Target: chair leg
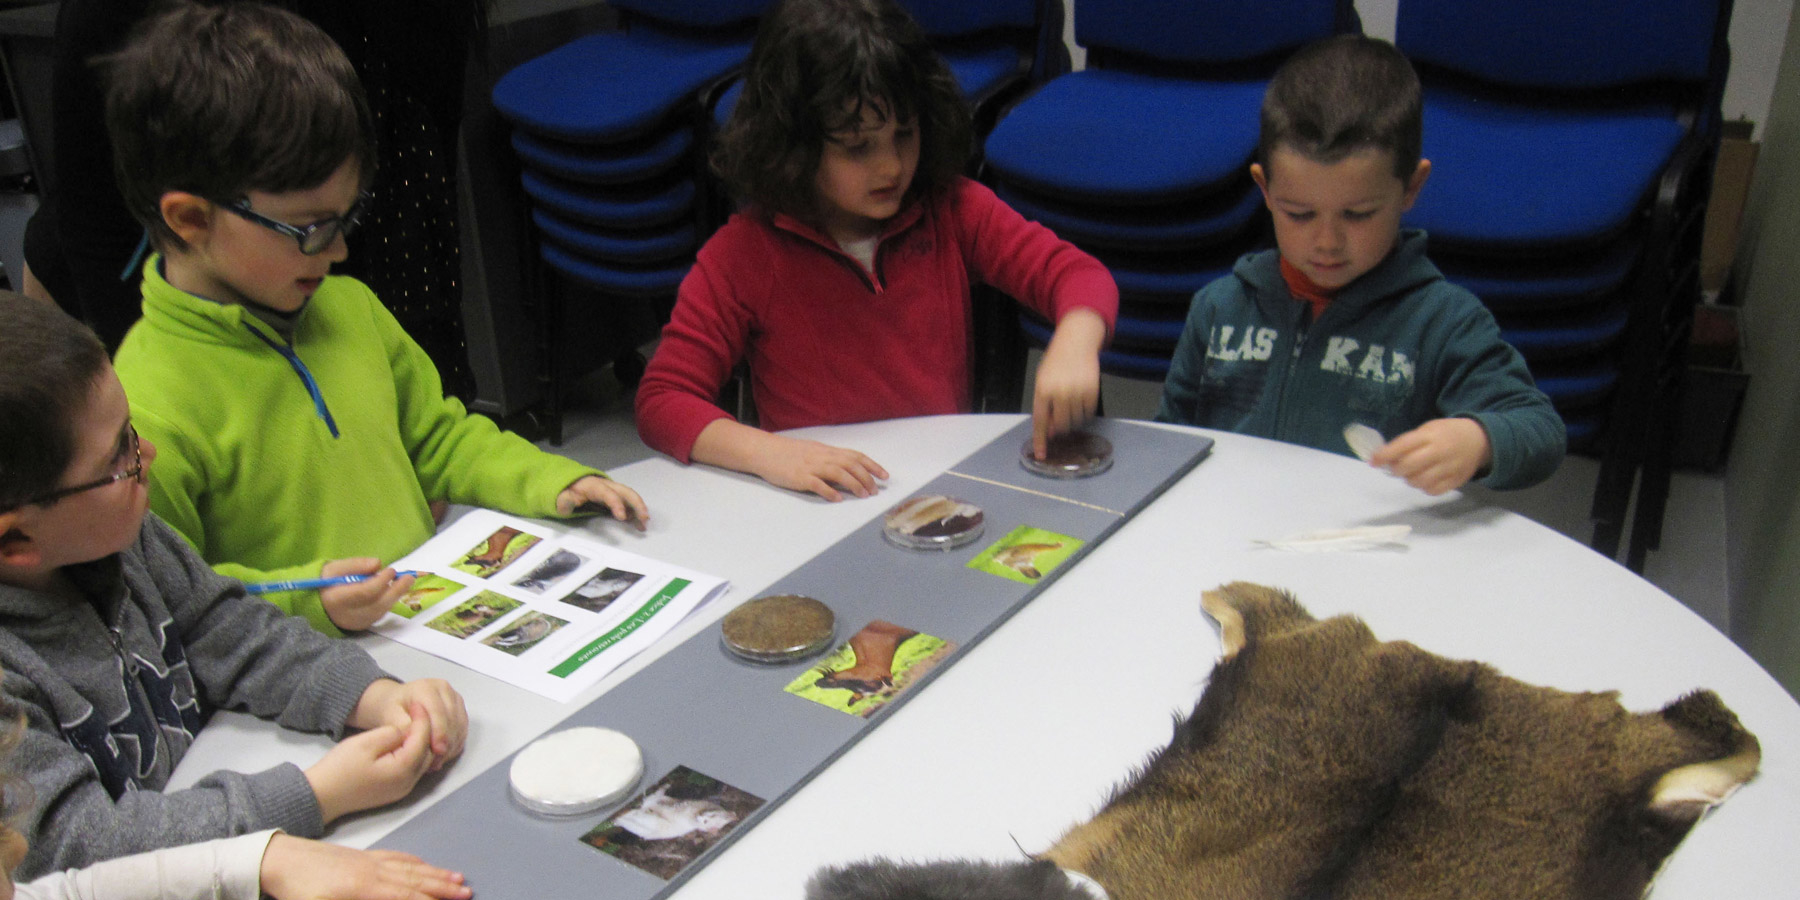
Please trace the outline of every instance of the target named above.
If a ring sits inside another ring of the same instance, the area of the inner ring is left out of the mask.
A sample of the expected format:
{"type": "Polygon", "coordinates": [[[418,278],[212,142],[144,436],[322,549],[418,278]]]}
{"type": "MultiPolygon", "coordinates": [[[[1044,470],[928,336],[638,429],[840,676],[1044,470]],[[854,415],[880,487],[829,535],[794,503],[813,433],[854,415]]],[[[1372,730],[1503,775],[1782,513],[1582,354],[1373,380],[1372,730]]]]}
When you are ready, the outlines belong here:
{"type": "MultiPolygon", "coordinates": [[[[1625,564],[1630,571],[1642,575],[1649,552],[1660,549],[1662,530],[1672,478],[1672,446],[1676,436],[1674,425],[1665,418],[1674,413],[1675,403],[1663,403],[1658,410],[1658,421],[1653,422],[1648,434],[1648,450],[1644,463],[1625,564]]],[[[1678,394],[1674,389],[1665,393],[1678,394]]]]}

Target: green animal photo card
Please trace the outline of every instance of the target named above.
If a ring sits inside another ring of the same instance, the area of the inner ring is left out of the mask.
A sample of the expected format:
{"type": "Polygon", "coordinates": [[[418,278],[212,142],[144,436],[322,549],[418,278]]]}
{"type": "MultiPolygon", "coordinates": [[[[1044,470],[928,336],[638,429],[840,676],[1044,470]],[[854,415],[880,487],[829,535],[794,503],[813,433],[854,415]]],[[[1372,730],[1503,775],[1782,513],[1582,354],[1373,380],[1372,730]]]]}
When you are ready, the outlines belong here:
{"type": "Polygon", "coordinates": [[[1026,584],[1036,584],[1047,573],[1055,569],[1082,547],[1085,541],[1046,530],[1028,526],[1020,526],[980,553],[966,565],[970,568],[1026,584]]]}

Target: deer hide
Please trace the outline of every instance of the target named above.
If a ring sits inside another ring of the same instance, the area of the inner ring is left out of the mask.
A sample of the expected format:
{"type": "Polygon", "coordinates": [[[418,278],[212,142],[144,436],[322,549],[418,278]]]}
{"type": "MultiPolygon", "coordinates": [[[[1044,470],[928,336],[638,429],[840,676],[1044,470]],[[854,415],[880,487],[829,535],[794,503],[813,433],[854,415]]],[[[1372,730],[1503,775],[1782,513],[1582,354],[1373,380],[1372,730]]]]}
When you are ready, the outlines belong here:
{"type": "MultiPolygon", "coordinates": [[[[1219,622],[1225,652],[1193,713],[1177,723],[1173,740],[1115,793],[1093,819],[1072,829],[1039,859],[1094,877],[1114,900],[1264,900],[1458,898],[1603,900],[1640,897],[1660,865],[1704,810],[1753,776],[1760,758],[1758,743],[1710,691],[1695,692],[1654,713],[1629,714],[1611,693],[1571,693],[1517,682],[1480,663],[1442,659],[1405,642],[1379,642],[1361,621],[1347,616],[1315,621],[1289,594],[1236,582],[1204,595],[1203,608],[1219,622]]],[[[931,892],[895,890],[903,864],[876,861],[821,873],[808,891],[812,900],[989,896],[971,889],[999,878],[1065,887],[1035,863],[934,862],[931,892]]]]}

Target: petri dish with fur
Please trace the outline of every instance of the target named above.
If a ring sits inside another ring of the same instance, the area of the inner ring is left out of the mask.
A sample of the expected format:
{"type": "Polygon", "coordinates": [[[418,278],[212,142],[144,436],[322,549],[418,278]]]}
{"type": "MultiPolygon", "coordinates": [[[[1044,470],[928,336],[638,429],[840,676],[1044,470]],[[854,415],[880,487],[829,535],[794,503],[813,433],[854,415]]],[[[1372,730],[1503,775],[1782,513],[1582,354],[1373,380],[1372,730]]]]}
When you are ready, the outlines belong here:
{"type": "Polygon", "coordinates": [[[813,598],[801,595],[771,595],[750,600],[728,613],[721,622],[721,640],[728,651],[741,658],[760,663],[781,663],[812,657],[830,645],[835,633],[835,615],[827,605],[813,598]]]}
{"type": "Polygon", "coordinates": [[[891,543],[904,548],[919,550],[948,550],[965,545],[979,538],[984,530],[984,513],[980,507],[959,498],[943,495],[920,495],[904,501],[890,510],[885,517],[883,535],[891,543]]]}
{"type": "Polygon", "coordinates": [[[1038,459],[1034,454],[1031,440],[1027,439],[1021,447],[1020,456],[1021,465],[1027,470],[1045,477],[1068,479],[1091,477],[1109,470],[1113,463],[1113,446],[1107,438],[1087,432],[1071,432],[1052,437],[1047,443],[1045,459],[1038,459]]]}
{"type": "Polygon", "coordinates": [[[620,801],[638,785],[644,770],[642,753],[634,739],[613,729],[585,726],[560,730],[539,738],[514,757],[509,772],[511,794],[519,804],[532,812],[548,816],[573,816],[589,814],[620,801]]]}

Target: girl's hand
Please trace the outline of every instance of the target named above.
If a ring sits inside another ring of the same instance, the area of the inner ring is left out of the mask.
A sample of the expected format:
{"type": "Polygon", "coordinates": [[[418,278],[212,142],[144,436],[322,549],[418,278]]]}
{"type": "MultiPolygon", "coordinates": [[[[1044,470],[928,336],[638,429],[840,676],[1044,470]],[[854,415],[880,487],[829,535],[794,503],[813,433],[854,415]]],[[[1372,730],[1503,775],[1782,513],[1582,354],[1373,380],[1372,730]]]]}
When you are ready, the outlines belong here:
{"type": "Polygon", "coordinates": [[[779,487],[815,494],[832,503],[844,499],[839,488],[861,499],[871,496],[881,489],[880,482],[889,477],[886,470],[863,453],[818,442],[765,433],[767,439],[757,448],[748,471],[779,487]]]}
{"type": "Polygon", "coordinates": [[[1034,455],[1041,459],[1046,455],[1048,438],[1075,430],[1094,416],[1099,396],[1099,352],[1106,335],[1105,323],[1098,313],[1084,307],[1075,309],[1064,315],[1045,350],[1037,371],[1032,408],[1034,455]]]}
{"type": "Polygon", "coordinates": [[[615,520],[632,523],[640,532],[645,530],[649,514],[645,503],[634,490],[615,481],[595,475],[589,475],[577,480],[559,494],[555,503],[558,514],[565,517],[603,507],[615,520]]]}
{"type": "Polygon", "coordinates": [[[472,896],[462,874],[433,866],[409,854],[384,850],[359,850],[276,833],[264,851],[260,871],[260,891],[278,900],[463,900],[472,896]]]}
{"type": "Polygon", "coordinates": [[[321,568],[320,577],[333,577],[347,575],[368,575],[373,576],[360,582],[329,587],[320,590],[321,603],[328,618],[340,629],[347,632],[367,629],[403,598],[416,579],[411,575],[397,577],[394,568],[381,568],[379,558],[363,557],[328,561],[321,568]]]}
{"type": "Polygon", "coordinates": [[[722,417],[709,423],[697,436],[689,455],[693,461],[755,475],[772,484],[790,490],[813,493],[833,503],[844,499],[840,489],[860,498],[874,495],[889,476],[887,471],[872,459],[857,451],[775,434],[722,417]]]}
{"type": "Polygon", "coordinates": [[[1393,439],[1371,457],[1370,464],[1405,479],[1411,486],[1435,496],[1461,487],[1492,462],[1492,446],[1484,428],[1475,420],[1467,418],[1445,418],[1432,420],[1393,439]]]}

